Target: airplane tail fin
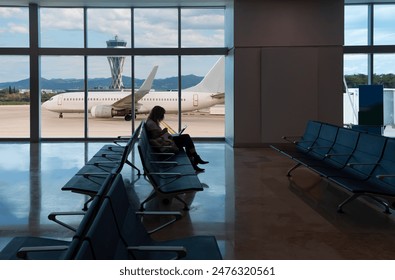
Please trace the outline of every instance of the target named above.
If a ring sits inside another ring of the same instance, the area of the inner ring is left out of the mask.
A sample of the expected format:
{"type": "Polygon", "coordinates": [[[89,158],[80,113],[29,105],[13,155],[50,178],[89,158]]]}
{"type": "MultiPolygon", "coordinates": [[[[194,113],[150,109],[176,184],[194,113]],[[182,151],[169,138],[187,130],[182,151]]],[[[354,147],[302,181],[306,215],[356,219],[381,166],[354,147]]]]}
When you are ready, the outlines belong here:
{"type": "Polygon", "coordinates": [[[157,72],[158,66],[154,66],[151,72],[147,78],[143,83],[140,88],[136,91],[135,95],[135,99],[138,101],[140,99],[151,90],[153,82],[154,79],[157,72]]]}
{"type": "Polygon", "coordinates": [[[225,58],[223,55],[210,70],[203,79],[200,83],[195,86],[194,86],[184,90],[186,91],[207,92],[220,93],[224,93],[225,91],[225,58]]]}

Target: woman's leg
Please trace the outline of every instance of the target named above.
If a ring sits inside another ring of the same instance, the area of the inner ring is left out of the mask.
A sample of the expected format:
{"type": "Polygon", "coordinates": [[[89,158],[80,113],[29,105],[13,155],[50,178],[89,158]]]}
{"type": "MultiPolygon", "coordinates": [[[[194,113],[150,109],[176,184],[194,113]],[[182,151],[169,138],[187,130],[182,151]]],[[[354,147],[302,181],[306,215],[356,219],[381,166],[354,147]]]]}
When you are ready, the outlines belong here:
{"type": "Polygon", "coordinates": [[[196,152],[195,146],[189,134],[182,134],[180,135],[172,137],[178,148],[185,148],[185,150],[192,163],[196,170],[201,171],[205,170],[198,167],[197,168],[197,164],[204,164],[208,163],[207,161],[203,161],[199,155],[196,152]]]}
{"type": "Polygon", "coordinates": [[[196,152],[194,144],[189,134],[183,134],[175,136],[174,135],[173,139],[175,143],[179,149],[185,148],[185,150],[188,156],[194,156],[192,155],[197,153],[196,152]]]}

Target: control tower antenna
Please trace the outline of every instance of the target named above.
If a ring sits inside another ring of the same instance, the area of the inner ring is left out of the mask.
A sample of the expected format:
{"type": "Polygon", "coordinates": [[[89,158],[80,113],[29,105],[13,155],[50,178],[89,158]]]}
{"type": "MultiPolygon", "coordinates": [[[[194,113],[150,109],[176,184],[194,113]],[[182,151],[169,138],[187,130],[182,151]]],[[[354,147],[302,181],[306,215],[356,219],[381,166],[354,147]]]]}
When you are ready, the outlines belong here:
{"type": "MultiPolygon", "coordinates": [[[[124,88],[124,86],[122,80],[122,75],[125,58],[124,56],[109,56],[108,59],[109,65],[110,63],[110,67],[112,78],[112,83],[110,87],[112,89],[119,89],[124,88]]],[[[106,41],[107,45],[107,48],[125,48],[127,43],[126,41],[118,39],[118,37],[116,34],[115,39],[106,41]]]]}

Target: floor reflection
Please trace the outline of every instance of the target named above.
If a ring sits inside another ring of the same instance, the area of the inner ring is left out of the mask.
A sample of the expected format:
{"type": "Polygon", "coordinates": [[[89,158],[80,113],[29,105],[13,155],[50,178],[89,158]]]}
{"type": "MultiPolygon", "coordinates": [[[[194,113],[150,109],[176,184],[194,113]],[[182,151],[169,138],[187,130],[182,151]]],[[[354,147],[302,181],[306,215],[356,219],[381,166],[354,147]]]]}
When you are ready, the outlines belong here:
{"type": "MultiPolygon", "coordinates": [[[[211,143],[197,143],[197,148],[203,159],[210,161],[204,173],[199,174],[200,181],[208,185],[203,191],[184,197],[191,203],[189,211],[182,211],[183,218],[166,229],[154,234],[155,239],[171,239],[192,235],[216,235],[224,259],[313,259],[338,259],[342,260],[357,259],[394,259],[395,243],[393,236],[395,225],[395,216],[382,213],[382,209],[369,200],[359,199],[347,205],[344,215],[337,213],[337,205],[350,194],[303,168],[295,170],[291,179],[285,175],[294,162],[269,148],[233,148],[224,143],[211,143]]],[[[13,236],[30,235],[69,239],[73,233],[47,219],[48,213],[58,211],[80,211],[88,197],[80,194],[61,191],[61,187],[106,143],[56,143],[37,144],[0,143],[0,244],[1,250],[13,236]]],[[[122,175],[125,181],[130,201],[139,205],[153,189],[144,176],[138,176],[135,170],[125,165],[122,175]]],[[[182,205],[174,200],[168,205],[159,200],[152,200],[147,205],[146,210],[182,210],[182,205]]],[[[129,159],[141,170],[139,157],[136,150],[129,159]]],[[[81,217],[73,216],[64,221],[78,226],[81,217]]],[[[161,220],[144,220],[147,226],[154,225],[161,220]]]]}
{"type": "MultiPolygon", "coordinates": [[[[0,160],[0,249],[2,249],[13,236],[30,235],[66,239],[72,236],[72,232],[48,220],[47,215],[52,212],[80,211],[89,197],[71,192],[61,191],[61,187],[106,143],[42,143],[40,144],[0,144],[0,153],[5,154],[0,160]]],[[[202,192],[187,195],[184,199],[192,205],[190,211],[186,212],[182,222],[183,235],[199,233],[196,229],[200,227],[198,223],[223,223],[225,217],[223,212],[225,190],[223,165],[224,149],[224,144],[196,144],[203,150],[202,157],[210,159],[211,163],[207,171],[199,175],[201,181],[210,186],[202,192]]],[[[153,189],[144,176],[139,176],[137,171],[126,165],[122,173],[126,183],[131,201],[137,204],[146,198],[153,189]]],[[[183,210],[175,199],[170,205],[154,199],[146,206],[147,210],[183,210]]],[[[129,159],[138,169],[143,170],[136,150],[129,159]]],[[[78,215],[64,218],[67,223],[77,225],[81,219],[78,215]]],[[[215,234],[203,226],[201,232],[203,234],[215,234]]],[[[169,231],[169,236],[175,238],[174,232],[169,231]]]]}

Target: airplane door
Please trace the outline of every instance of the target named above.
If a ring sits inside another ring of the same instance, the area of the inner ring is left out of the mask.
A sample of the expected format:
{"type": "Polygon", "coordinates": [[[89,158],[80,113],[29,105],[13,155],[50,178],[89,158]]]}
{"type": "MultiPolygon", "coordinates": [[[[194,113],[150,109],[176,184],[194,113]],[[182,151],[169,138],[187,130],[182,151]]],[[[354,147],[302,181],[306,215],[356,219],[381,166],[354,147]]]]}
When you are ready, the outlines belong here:
{"type": "Polygon", "coordinates": [[[63,97],[61,94],[60,96],[58,96],[57,102],[58,100],[57,104],[59,105],[62,105],[62,101],[63,97]]]}
{"type": "Polygon", "coordinates": [[[193,97],[193,106],[196,107],[198,106],[198,94],[194,94],[193,97]]]}

